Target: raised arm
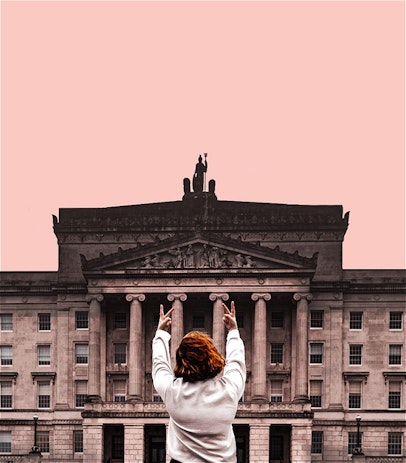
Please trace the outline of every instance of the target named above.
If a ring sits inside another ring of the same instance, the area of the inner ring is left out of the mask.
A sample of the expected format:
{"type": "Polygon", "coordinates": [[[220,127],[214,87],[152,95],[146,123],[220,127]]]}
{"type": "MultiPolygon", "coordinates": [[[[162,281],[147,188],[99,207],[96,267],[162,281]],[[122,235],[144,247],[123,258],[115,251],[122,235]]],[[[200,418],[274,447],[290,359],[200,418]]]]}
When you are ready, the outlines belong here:
{"type": "Polygon", "coordinates": [[[169,384],[173,381],[174,377],[170,362],[170,356],[169,343],[170,337],[169,330],[171,323],[171,315],[175,308],[170,309],[165,315],[163,305],[160,305],[160,318],[156,333],[152,343],[152,375],[154,387],[164,400],[165,398],[165,392],[169,384]]]}

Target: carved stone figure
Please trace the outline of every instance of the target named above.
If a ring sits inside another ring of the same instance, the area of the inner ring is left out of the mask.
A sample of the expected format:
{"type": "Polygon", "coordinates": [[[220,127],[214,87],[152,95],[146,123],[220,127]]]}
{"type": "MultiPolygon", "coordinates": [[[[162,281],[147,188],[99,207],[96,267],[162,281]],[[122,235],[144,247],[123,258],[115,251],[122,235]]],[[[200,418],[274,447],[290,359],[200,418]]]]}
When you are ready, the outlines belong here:
{"type": "Polygon", "coordinates": [[[207,157],[207,153],[205,153],[205,160],[203,164],[202,160],[202,156],[200,154],[195,168],[195,172],[193,178],[193,189],[195,193],[203,192],[204,180],[204,175],[207,171],[208,164],[206,159],[207,157]]]}

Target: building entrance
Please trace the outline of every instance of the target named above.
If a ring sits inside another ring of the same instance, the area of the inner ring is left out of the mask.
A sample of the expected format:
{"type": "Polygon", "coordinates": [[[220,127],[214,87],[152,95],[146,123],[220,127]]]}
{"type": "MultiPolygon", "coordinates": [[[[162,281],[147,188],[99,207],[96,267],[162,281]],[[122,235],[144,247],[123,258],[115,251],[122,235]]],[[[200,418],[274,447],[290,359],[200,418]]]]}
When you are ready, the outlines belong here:
{"type": "Polygon", "coordinates": [[[291,430],[291,425],[271,425],[270,432],[270,463],[289,463],[290,459],[290,452],[291,430]]]}
{"type": "Polygon", "coordinates": [[[145,463],[165,463],[166,459],[166,425],[146,425],[144,429],[145,453],[145,463]]]}
{"type": "Polygon", "coordinates": [[[104,463],[124,463],[124,425],[104,425],[104,463]]]}
{"type": "Polygon", "coordinates": [[[233,425],[233,428],[236,441],[237,453],[237,463],[249,463],[249,425],[233,425]]]}

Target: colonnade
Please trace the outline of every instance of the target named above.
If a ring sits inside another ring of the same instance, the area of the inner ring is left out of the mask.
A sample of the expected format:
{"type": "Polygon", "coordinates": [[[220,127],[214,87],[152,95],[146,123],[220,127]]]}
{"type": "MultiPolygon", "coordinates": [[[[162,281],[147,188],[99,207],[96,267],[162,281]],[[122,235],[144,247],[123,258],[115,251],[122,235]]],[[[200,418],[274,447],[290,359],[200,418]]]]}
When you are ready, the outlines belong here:
{"type": "MultiPolygon", "coordinates": [[[[271,301],[271,293],[265,292],[251,293],[251,299],[255,302],[254,319],[252,370],[252,401],[264,402],[269,401],[267,393],[266,378],[266,364],[268,344],[267,339],[267,301],[271,301]]],[[[140,341],[143,327],[142,304],[146,297],[143,293],[125,295],[130,305],[129,363],[133,366],[129,369],[128,401],[143,401],[142,387],[144,372],[142,368],[142,363],[143,350],[140,341]]],[[[293,293],[292,297],[296,305],[295,333],[291,333],[296,338],[296,365],[294,391],[294,402],[308,401],[308,307],[312,297],[310,293],[293,293]]],[[[87,301],[89,305],[89,364],[88,391],[89,399],[95,401],[101,401],[100,374],[101,370],[100,359],[100,332],[101,304],[103,300],[103,294],[88,295],[87,301]]],[[[183,304],[187,299],[187,293],[169,293],[167,298],[175,309],[172,316],[173,320],[171,331],[171,358],[174,362],[176,349],[184,335],[183,316],[183,304]]],[[[209,293],[209,298],[213,303],[213,321],[212,332],[215,343],[221,352],[225,352],[225,334],[222,318],[223,311],[222,303],[228,301],[230,295],[225,292],[209,293]]]]}

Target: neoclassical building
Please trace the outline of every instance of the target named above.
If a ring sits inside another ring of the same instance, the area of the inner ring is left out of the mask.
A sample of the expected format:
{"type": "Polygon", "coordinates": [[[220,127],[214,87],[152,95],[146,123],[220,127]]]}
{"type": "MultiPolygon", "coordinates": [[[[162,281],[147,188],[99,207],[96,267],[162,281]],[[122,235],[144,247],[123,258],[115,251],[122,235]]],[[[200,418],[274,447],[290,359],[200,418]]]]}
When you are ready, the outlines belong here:
{"type": "Polygon", "coordinates": [[[15,455],[29,452],[35,440],[45,462],[82,463],[164,463],[167,416],[165,407],[153,387],[151,376],[151,343],[157,325],[159,304],[174,307],[171,347],[172,357],[183,335],[194,328],[210,333],[222,352],[225,342],[221,303],[235,301],[241,335],[246,345],[247,383],[234,424],[239,463],[291,462],[297,463],[350,461],[354,452],[404,463],[406,422],[405,315],[406,276],[404,270],[346,270],[342,268],[342,246],[350,215],[337,205],[314,206],[225,201],[217,199],[213,179],[204,187],[207,164],[200,159],[192,183],[184,178],[184,195],[180,201],[104,208],[61,209],[53,224],[59,247],[59,269],[54,272],[1,272],[0,461],[17,461],[15,455]],[[33,415],[38,417],[35,433],[33,415]]]}

